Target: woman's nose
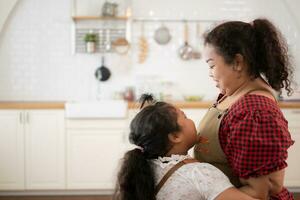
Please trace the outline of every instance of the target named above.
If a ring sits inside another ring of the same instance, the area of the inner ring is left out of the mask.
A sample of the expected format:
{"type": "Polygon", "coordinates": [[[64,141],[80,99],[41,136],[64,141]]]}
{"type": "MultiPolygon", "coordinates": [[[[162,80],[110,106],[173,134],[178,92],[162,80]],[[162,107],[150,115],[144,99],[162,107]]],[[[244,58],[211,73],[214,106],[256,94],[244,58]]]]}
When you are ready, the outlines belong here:
{"type": "Polygon", "coordinates": [[[209,77],[213,78],[213,74],[211,70],[209,72],[209,77]]]}

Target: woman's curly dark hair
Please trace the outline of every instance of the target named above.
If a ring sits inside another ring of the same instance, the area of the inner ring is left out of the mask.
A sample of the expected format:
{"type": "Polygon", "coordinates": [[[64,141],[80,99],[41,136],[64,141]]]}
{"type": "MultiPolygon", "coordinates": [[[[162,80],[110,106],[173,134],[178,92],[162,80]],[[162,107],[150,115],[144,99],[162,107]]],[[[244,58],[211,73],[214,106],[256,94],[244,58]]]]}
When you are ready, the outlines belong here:
{"type": "Polygon", "coordinates": [[[141,106],[140,112],[135,116],[131,122],[130,127],[129,141],[139,147],[127,152],[124,157],[122,165],[118,175],[118,179],[114,199],[121,200],[155,200],[155,186],[154,173],[149,162],[149,159],[153,159],[166,155],[172,146],[171,145],[168,138],[168,134],[180,131],[180,127],[177,121],[177,112],[175,107],[170,104],[163,102],[156,102],[151,94],[143,94],[140,100],[141,106]]]}
{"type": "Polygon", "coordinates": [[[287,43],[275,26],[267,19],[256,19],[251,23],[247,23],[239,21],[232,21],[221,24],[205,35],[204,43],[212,45],[220,55],[224,57],[225,62],[228,64],[232,64],[236,55],[241,54],[248,65],[248,72],[251,77],[255,78],[263,75],[273,89],[281,93],[282,88],[286,89],[288,95],[291,95],[293,91],[291,85],[293,73],[293,69],[288,52],[287,43]]]}

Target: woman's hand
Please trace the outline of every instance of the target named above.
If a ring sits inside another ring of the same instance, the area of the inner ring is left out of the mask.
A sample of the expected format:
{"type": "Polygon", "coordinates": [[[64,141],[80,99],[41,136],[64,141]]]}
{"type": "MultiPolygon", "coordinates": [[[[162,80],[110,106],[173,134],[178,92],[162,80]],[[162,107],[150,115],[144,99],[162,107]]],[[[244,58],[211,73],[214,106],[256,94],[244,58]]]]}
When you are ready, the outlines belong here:
{"type": "Polygon", "coordinates": [[[244,179],[240,178],[241,183],[245,186],[238,188],[245,193],[253,197],[261,199],[268,199],[269,196],[272,196],[277,194],[280,193],[283,187],[284,175],[284,169],[281,170],[277,171],[276,171],[267,175],[256,177],[251,177],[248,179],[244,179]]]}
{"type": "Polygon", "coordinates": [[[217,196],[214,200],[259,200],[257,199],[256,199],[242,192],[236,188],[232,187],[233,188],[229,188],[224,191],[217,196]]]}

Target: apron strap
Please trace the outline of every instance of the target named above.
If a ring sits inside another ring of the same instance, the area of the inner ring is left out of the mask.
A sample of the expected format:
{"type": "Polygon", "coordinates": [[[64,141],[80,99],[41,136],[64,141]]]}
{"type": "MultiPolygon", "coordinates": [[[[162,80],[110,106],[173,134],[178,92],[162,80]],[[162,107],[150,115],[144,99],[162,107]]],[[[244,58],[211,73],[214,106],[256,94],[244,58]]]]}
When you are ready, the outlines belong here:
{"type": "Polygon", "coordinates": [[[250,89],[250,90],[246,92],[247,93],[243,95],[243,96],[251,93],[257,91],[264,91],[272,95],[275,101],[277,102],[277,100],[273,93],[269,90],[265,88],[252,88],[254,89],[250,89]]]}
{"type": "Polygon", "coordinates": [[[179,162],[170,169],[163,177],[158,184],[155,189],[155,195],[157,195],[160,190],[165,183],[168,179],[175,171],[181,167],[186,164],[191,163],[199,162],[198,160],[194,159],[186,159],[179,162]]]}
{"type": "MultiPolygon", "coordinates": [[[[275,102],[277,102],[277,100],[273,93],[269,90],[265,88],[261,88],[263,87],[259,88],[255,88],[249,89],[246,93],[241,96],[243,96],[247,95],[255,91],[264,91],[272,95],[274,99],[275,102]]],[[[225,96],[220,97],[217,101],[218,102],[214,103],[212,107],[217,107],[218,104],[222,102],[225,98],[227,98],[227,96],[223,95],[225,96]]],[[[226,110],[227,112],[229,108],[227,108],[226,110]]]]}

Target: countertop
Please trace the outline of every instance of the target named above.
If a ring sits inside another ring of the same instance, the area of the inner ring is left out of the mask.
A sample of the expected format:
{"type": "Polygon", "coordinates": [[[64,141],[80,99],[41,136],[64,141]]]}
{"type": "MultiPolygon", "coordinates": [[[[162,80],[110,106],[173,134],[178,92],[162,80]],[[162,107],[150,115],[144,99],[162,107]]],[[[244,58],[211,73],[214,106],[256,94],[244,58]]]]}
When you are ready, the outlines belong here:
{"type": "Polygon", "coordinates": [[[65,102],[0,102],[0,109],[64,109],[65,107],[65,102]]]}
{"type": "MultiPolygon", "coordinates": [[[[64,109],[65,107],[65,102],[0,102],[0,109],[64,109]]],[[[214,102],[210,101],[204,101],[186,102],[182,101],[182,102],[177,101],[179,102],[170,102],[180,108],[187,109],[189,109],[187,108],[194,109],[209,108],[212,104],[214,102]]],[[[288,101],[281,101],[277,104],[279,104],[280,108],[286,108],[291,109],[295,108],[296,109],[300,109],[300,101],[294,101],[296,102],[291,101],[287,102],[288,101]]],[[[140,105],[136,102],[129,102],[128,105],[128,109],[138,109],[140,105]]]]}

